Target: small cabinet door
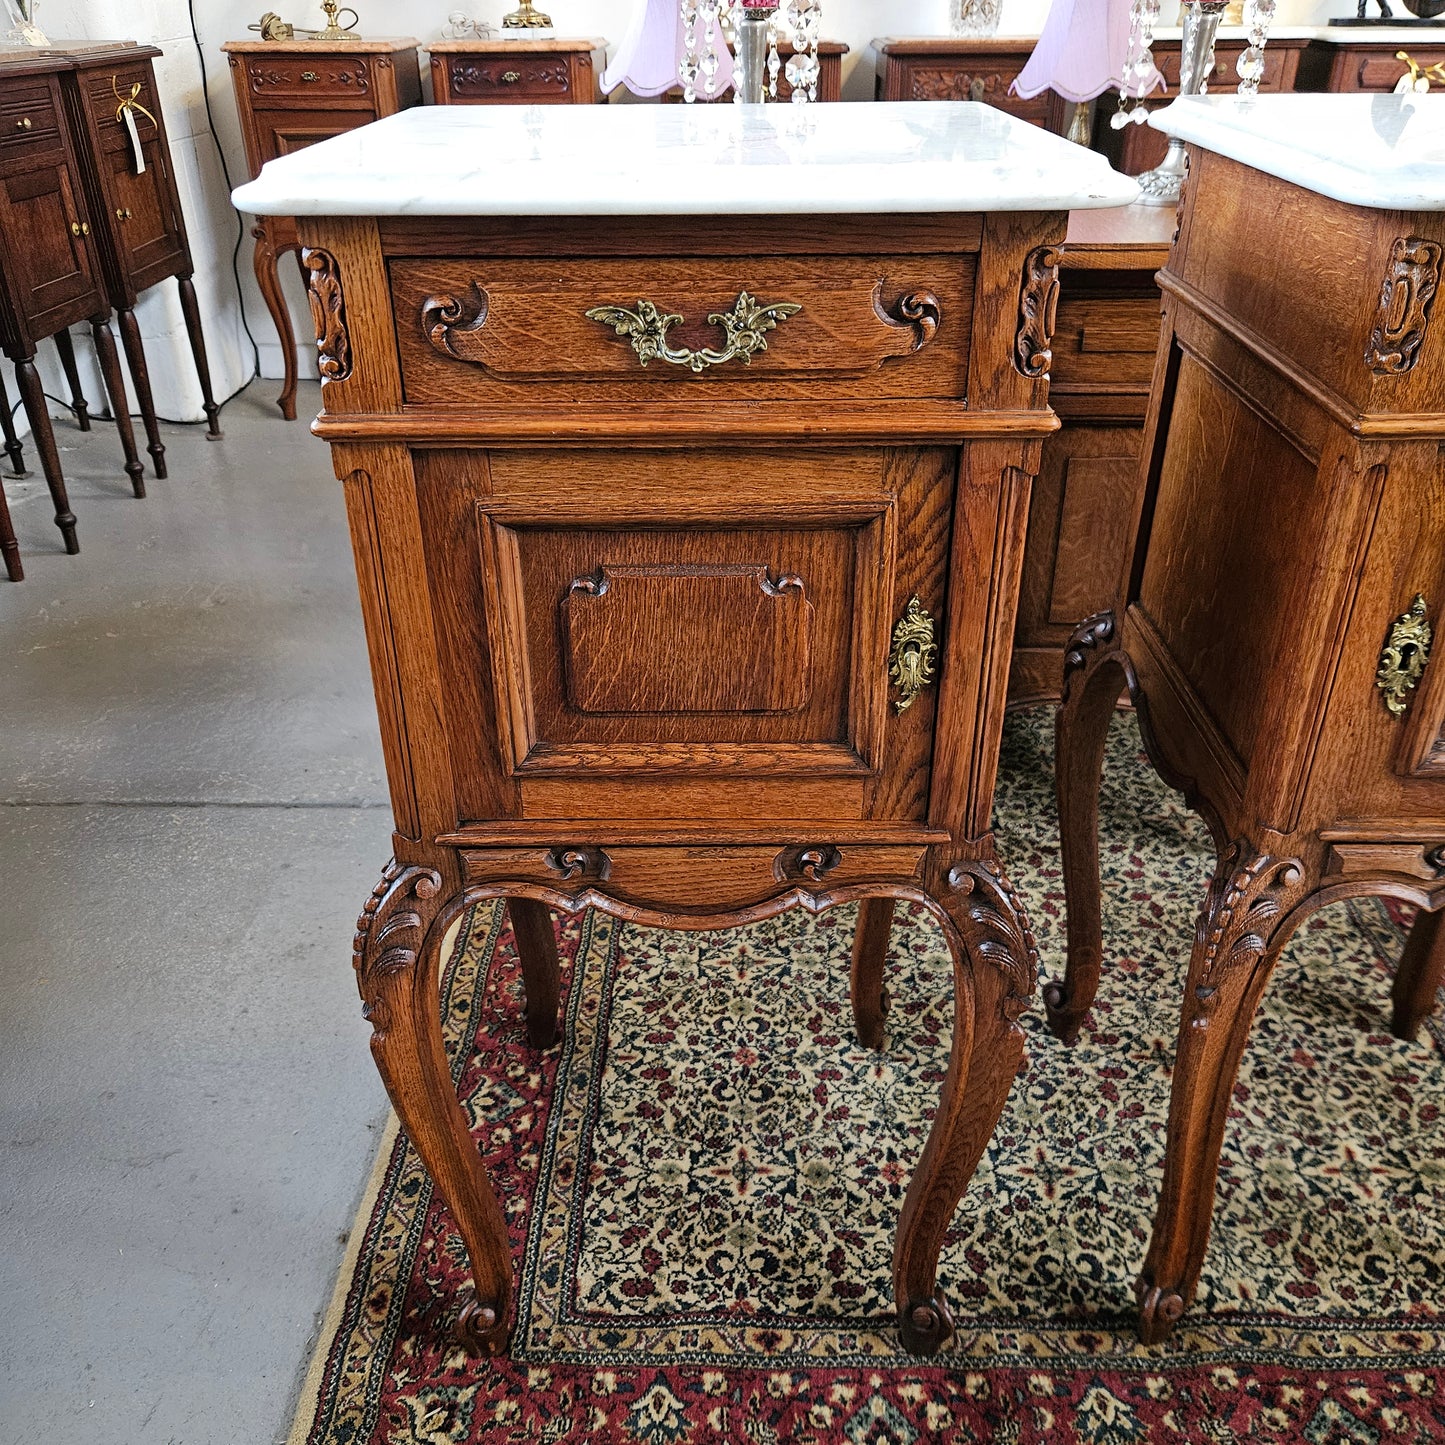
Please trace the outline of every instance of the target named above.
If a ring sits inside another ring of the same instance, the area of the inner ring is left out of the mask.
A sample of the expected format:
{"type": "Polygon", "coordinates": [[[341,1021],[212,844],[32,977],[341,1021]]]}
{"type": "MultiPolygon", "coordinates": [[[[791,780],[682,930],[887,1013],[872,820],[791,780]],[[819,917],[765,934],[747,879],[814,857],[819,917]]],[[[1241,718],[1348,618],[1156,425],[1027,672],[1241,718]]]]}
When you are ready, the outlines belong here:
{"type": "Polygon", "coordinates": [[[152,139],[141,147],[146,163],[144,171],[137,173],[130,148],[112,151],[102,160],[109,170],[108,196],[113,208],[114,232],[122,249],[134,290],[139,292],[178,270],[184,258],[181,221],[164,148],[152,139]]]}
{"type": "Polygon", "coordinates": [[[25,317],[32,336],[51,335],[51,317],[93,297],[97,287],[88,223],[78,199],[78,187],[63,156],[53,153],[32,159],[22,168],[12,163],[0,177],[0,226],[6,237],[17,290],[16,307],[25,317]],[[78,233],[83,224],[87,234],[78,233]]]}

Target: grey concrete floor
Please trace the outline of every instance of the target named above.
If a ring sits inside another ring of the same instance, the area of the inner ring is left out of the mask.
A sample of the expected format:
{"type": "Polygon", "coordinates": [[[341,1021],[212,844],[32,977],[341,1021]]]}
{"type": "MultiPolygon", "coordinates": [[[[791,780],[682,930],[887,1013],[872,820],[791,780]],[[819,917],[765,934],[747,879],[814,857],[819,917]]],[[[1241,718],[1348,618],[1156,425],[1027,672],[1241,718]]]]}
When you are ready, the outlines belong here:
{"type": "MultiPolygon", "coordinates": [[[[202,427],[166,427],[170,478],[131,498],[112,425],[56,425],[83,553],[64,557],[43,481],[5,482],[28,579],[0,586],[0,1337],[0,1445],[262,1445],[281,1440],[384,1119],[385,1099],[371,1063],[348,956],[354,920],[387,855],[390,821],[340,491],[323,445],[274,409],[275,383],[258,383],[224,409],[225,441],[206,442],[202,427]]],[[[302,418],[317,410],[314,385],[298,398],[302,418]]]]}

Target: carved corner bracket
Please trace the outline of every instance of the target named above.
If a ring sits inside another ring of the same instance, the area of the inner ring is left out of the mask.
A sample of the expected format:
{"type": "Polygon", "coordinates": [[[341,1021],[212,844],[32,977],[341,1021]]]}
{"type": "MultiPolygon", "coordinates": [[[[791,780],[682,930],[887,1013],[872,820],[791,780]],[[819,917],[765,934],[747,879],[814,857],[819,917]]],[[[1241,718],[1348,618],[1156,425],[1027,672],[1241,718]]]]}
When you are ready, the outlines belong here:
{"type": "Polygon", "coordinates": [[[1071,682],[1075,675],[1089,668],[1093,661],[1111,651],[1117,635],[1116,617],[1112,610],[1103,610],[1085,619],[1072,631],[1065,648],[1063,663],[1062,689],[1065,697],[1069,694],[1071,682]]]}
{"type": "Polygon", "coordinates": [[[349,338],[339,264],[333,254],[321,248],[308,248],[303,251],[303,261],[308,273],[308,297],[317,340],[320,372],[323,382],[346,380],[352,373],[352,352],[349,338]]]}
{"type": "Polygon", "coordinates": [[[1034,378],[1047,376],[1052,360],[1051,345],[1056,319],[1059,290],[1058,272],[1060,252],[1057,246],[1040,246],[1030,251],[1025,259],[1018,311],[1018,326],[1014,351],[1014,365],[1021,374],[1034,378]]]}
{"type": "Polygon", "coordinates": [[[1418,359],[1441,278],[1442,244],[1419,237],[1396,238],[1380,293],[1375,323],[1366,346],[1365,363],[1376,375],[1398,375],[1410,372],[1418,359]]]}
{"type": "Polygon", "coordinates": [[[416,966],[432,910],[424,905],[437,898],[443,885],[440,874],[433,869],[404,865],[393,859],[386,867],[381,878],[361,910],[353,943],[353,962],[364,1003],[363,1012],[377,1034],[385,1034],[388,1023],[379,983],[391,975],[408,971],[416,966]]]}
{"type": "Polygon", "coordinates": [[[1033,997],[1039,969],[1037,945],[1020,896],[999,865],[991,860],[953,865],[946,878],[950,888],[961,899],[967,900],[964,911],[965,941],[970,951],[1005,977],[1007,988],[1002,1004],[1003,1013],[1015,1031],[1021,1033],[1016,1023],[1033,997]]]}

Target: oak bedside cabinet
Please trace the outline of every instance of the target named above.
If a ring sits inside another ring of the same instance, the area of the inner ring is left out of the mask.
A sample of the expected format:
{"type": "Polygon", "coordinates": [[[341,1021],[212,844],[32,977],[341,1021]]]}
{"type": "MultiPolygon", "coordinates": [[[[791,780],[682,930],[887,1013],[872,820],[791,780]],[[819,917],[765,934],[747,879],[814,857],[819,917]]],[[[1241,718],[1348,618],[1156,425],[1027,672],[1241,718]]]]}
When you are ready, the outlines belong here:
{"type": "Polygon", "coordinates": [[[602,99],[600,84],[606,60],[606,41],[594,38],[526,40],[483,39],[439,40],[429,45],[433,100],[438,105],[472,104],[599,103],[602,99]]]}
{"type": "Polygon", "coordinates": [[[505,897],[521,948],[530,1036],[545,1047],[557,1033],[558,963],[550,910],[600,909],[663,927],[706,930],[849,902],[861,905],[850,971],[859,1036],[882,1047],[885,961],[895,900],[927,908],[953,955],[955,1033],[944,1096],[902,1209],[893,1262],[897,1321],[908,1348],[933,1353],[954,1329],[935,1271],[944,1233],[993,1129],[1023,1055],[1018,1019],[1033,991],[1036,952],[1018,899],[995,857],[991,811],[1030,482],[1055,419],[1045,400],[1058,249],[1070,206],[1121,204],[1135,189],[1092,154],[981,105],[431,107],[271,166],[235,199],[259,214],[300,210],[325,382],[318,424],[346,490],[395,811],[395,856],[360,916],[354,956],[381,1074],[467,1245],[477,1288],[459,1327],[472,1346],[495,1351],[506,1342],[513,1267],[505,1222],[449,1079],[436,996],[440,940],[475,901],[505,897]]]}
{"type": "Polygon", "coordinates": [[[1445,96],[1297,95],[1183,99],[1154,120],[1190,144],[1179,236],[1161,276],[1165,317],[1143,447],[1144,486],[1126,607],[1086,619],[1067,646],[1056,770],[1068,909],[1068,971],[1044,992],[1051,1027],[1073,1038],[1098,988],[1102,945],[1097,830],[1099,777],[1109,717],[1122,688],[1130,689],[1154,766],[1203,814],[1217,845],[1217,866],[1193,937],[1180,1016],[1160,1204],[1138,1287],[1143,1338],[1163,1339],[1192,1300],[1205,1258],[1221,1142],[1250,1023],[1286,942],[1317,907],[1357,896],[1393,896],[1423,909],[1395,977],[1393,1029],[1409,1037],[1434,1005],[1445,965],[1445,677],[1436,636],[1445,602],[1445,329],[1438,302],[1445,243],[1445,96]]]}
{"type": "Polygon", "coordinates": [[[979,101],[1029,122],[1061,134],[1072,106],[1049,90],[1029,100],[1009,93],[1009,87],[1027,61],[1037,43],[1035,38],[1005,37],[976,38],[932,37],[887,37],[873,40],[876,59],[875,97],[882,101],[979,101]]]}
{"type": "MultiPolygon", "coordinates": [[[[416,39],[402,38],[334,41],[235,41],[226,43],[250,173],[254,178],[266,162],[421,103],[422,93],[416,39]]],[[[255,274],[281,343],[285,379],[277,403],[285,419],[294,419],[297,377],[295,337],[277,269],[280,255],[301,250],[295,224],[287,217],[263,217],[253,226],[255,274]]]]}

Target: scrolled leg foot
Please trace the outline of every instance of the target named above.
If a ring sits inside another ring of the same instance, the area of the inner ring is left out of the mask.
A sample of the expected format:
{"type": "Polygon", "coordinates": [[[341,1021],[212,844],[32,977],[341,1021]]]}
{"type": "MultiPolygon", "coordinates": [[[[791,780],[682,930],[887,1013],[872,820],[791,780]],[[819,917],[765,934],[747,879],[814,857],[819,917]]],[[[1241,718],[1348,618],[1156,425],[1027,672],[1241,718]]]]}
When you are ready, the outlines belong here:
{"type": "Polygon", "coordinates": [[[1186,1305],[1184,1298],[1176,1291],[1163,1289],[1150,1283],[1147,1278],[1142,1277],[1135,1283],[1135,1292],[1139,1302],[1139,1337],[1144,1344],[1159,1344],[1166,1340],[1185,1311],[1186,1305]]]}
{"type": "Polygon", "coordinates": [[[929,1357],[937,1354],[954,1333],[955,1327],[951,1311],[941,1292],[935,1292],[934,1297],[919,1301],[911,1300],[899,1310],[898,1316],[900,1337],[906,1349],[914,1355],[929,1357]]]}
{"type": "Polygon", "coordinates": [[[1071,1008],[1067,980],[1052,980],[1043,987],[1042,996],[1048,1028],[1065,1044],[1072,1044],[1077,1041],[1084,1011],[1071,1008]]]}
{"type": "Polygon", "coordinates": [[[486,1357],[500,1356],[508,1344],[510,1332],[505,1319],[505,1302],[500,1312],[495,1304],[487,1303],[473,1297],[464,1305],[457,1323],[455,1333],[459,1344],[471,1353],[486,1357]]]}

